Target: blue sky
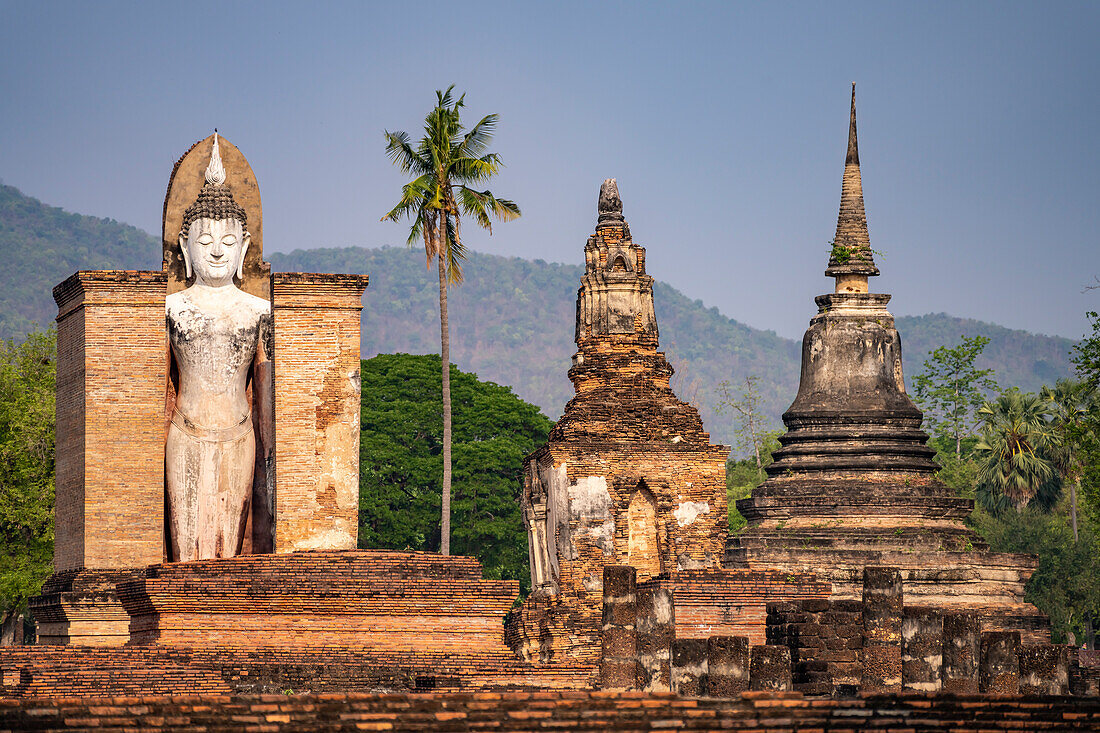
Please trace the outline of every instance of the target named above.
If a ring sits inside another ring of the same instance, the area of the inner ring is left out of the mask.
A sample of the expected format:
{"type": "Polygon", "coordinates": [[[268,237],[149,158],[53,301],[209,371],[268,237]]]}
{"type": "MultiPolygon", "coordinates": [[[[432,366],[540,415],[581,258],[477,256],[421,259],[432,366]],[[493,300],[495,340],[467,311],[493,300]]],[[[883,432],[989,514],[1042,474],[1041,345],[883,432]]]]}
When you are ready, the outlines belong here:
{"type": "Polygon", "coordinates": [[[261,185],[268,251],[327,246],[402,244],[406,228],[377,221],[396,199],[402,179],[383,154],[383,129],[417,131],[438,87],[465,90],[470,119],[495,111],[502,117],[494,147],[507,166],[491,187],[522,205],[524,217],[486,234],[466,227],[466,243],[475,250],[562,262],[582,263],[584,241],[594,227],[599,183],[616,176],[635,240],[647,247],[649,273],[743,323],[797,337],[814,311],[813,296],[831,289],[823,271],[835,224],[846,141],[849,83],[857,81],[861,163],[873,247],[883,252],[876,291],[893,293],[894,314],[947,313],[1078,338],[1086,329],[1085,310],[1100,310],[1100,291],[1081,292],[1100,273],[1097,240],[1100,223],[1100,3],[388,3],[114,3],[0,2],[0,180],[56,206],[127,222],[159,234],[163,194],[173,161],[216,126],[249,157],[261,185]]]}

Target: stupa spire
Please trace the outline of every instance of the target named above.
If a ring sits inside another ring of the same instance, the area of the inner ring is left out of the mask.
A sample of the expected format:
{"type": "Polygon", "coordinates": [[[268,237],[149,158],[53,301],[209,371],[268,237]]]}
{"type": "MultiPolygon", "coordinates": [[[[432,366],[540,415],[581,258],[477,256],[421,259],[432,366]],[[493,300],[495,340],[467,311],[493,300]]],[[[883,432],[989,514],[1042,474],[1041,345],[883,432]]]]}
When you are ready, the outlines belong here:
{"type": "Polygon", "coordinates": [[[855,96],[855,84],[853,81],[848,142],[837,227],[826,275],[836,277],[836,292],[868,292],[867,277],[879,274],[870,245],[861,180],[857,138],[855,96]]]}

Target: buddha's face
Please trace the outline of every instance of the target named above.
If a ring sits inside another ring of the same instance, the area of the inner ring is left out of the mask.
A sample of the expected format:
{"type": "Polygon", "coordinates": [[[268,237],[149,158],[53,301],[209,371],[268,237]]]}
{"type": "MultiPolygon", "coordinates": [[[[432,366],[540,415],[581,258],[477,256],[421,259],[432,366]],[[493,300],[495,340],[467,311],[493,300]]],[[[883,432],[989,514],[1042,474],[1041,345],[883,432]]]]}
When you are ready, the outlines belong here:
{"type": "Polygon", "coordinates": [[[181,232],[180,241],[188,277],[194,272],[196,284],[217,287],[232,285],[234,277],[242,278],[244,256],[250,241],[250,235],[236,219],[215,219],[199,218],[192,223],[186,235],[181,232]]]}

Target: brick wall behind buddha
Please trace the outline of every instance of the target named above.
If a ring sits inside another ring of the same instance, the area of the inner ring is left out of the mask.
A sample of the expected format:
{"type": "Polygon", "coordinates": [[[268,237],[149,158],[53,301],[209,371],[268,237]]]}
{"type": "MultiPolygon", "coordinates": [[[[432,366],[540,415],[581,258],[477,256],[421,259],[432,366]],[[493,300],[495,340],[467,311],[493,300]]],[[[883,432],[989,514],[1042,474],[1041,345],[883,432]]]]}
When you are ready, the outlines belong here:
{"type": "Polygon", "coordinates": [[[80,271],[56,287],[53,295],[59,306],[58,329],[56,522],[55,569],[137,567],[163,560],[163,493],[164,411],[167,348],[164,324],[165,275],[158,272],[114,271],[80,271]]]}
{"type": "Polygon", "coordinates": [[[288,552],[311,549],[354,549],[357,537],[358,479],[360,412],[360,321],[361,297],[368,278],[350,275],[280,273],[273,275],[276,445],[275,551],[288,552]]]}

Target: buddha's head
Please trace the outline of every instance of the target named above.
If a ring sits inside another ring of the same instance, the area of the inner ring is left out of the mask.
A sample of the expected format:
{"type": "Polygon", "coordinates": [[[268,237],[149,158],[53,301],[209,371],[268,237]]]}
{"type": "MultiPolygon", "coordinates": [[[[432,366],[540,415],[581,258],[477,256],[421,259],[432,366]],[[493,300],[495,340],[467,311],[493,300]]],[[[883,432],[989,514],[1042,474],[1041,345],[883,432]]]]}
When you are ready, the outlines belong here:
{"type": "Polygon", "coordinates": [[[205,174],[206,181],[196,200],[184,213],[179,240],[188,279],[194,275],[196,284],[217,287],[232,285],[234,278],[242,278],[245,253],[250,243],[245,211],[233,198],[230,187],[225,183],[226,175],[219,153],[217,133],[215,133],[211,159],[205,174]]]}

